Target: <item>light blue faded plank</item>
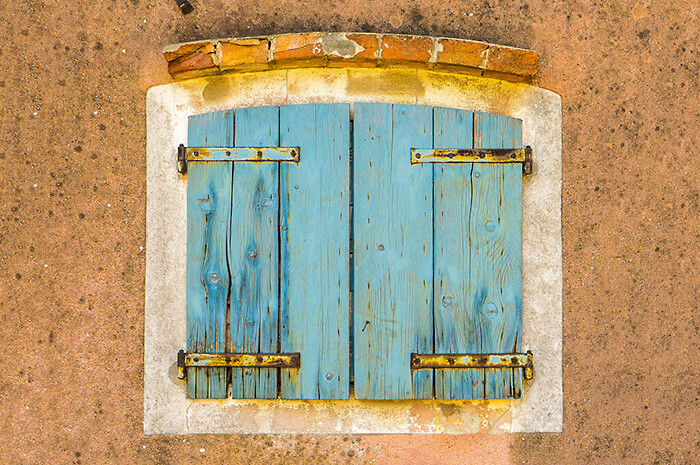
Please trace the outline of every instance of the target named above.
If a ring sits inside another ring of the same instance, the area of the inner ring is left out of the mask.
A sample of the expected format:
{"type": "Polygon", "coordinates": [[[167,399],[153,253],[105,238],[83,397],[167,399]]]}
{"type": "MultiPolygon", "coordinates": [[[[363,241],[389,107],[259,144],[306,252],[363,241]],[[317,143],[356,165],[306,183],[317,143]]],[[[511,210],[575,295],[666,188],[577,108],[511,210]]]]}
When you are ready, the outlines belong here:
{"type": "MultiPolygon", "coordinates": [[[[435,329],[435,353],[478,353],[476,320],[473,313],[472,298],[472,283],[469,279],[471,262],[471,248],[469,230],[472,196],[472,163],[445,164],[441,163],[434,166],[434,307],[435,329]]],[[[473,148],[473,113],[469,111],[435,107],[434,112],[434,148],[473,148]]],[[[461,399],[484,398],[484,387],[475,369],[436,369],[435,374],[435,397],[439,399],[461,399]]]]}
{"type": "Polygon", "coordinates": [[[280,107],[280,142],[282,146],[300,146],[301,158],[298,165],[283,163],[280,168],[281,216],[281,271],[280,281],[281,303],[281,330],[280,339],[282,352],[301,352],[301,366],[299,370],[281,370],[281,397],[287,399],[347,399],[349,394],[349,338],[348,329],[349,307],[349,272],[348,268],[349,246],[349,104],[321,104],[285,106],[280,107]]]}
{"type": "MultiPolygon", "coordinates": [[[[248,163],[238,162],[233,165],[233,191],[229,262],[231,274],[230,321],[232,353],[276,353],[278,342],[278,283],[279,247],[278,243],[279,197],[278,193],[279,175],[279,162],[248,163]]],[[[238,109],[235,113],[235,146],[279,146],[279,108],[274,106],[238,109]]],[[[277,398],[277,368],[232,368],[232,398],[277,398]]]]}
{"type": "Polygon", "coordinates": [[[410,368],[411,352],[428,353],[433,352],[432,283],[433,276],[432,209],[432,165],[410,165],[410,151],[411,147],[427,147],[432,145],[432,107],[357,103],[355,107],[354,172],[354,342],[355,397],[359,399],[418,399],[433,398],[433,370],[417,370],[413,375],[410,368]]]}
{"type": "MultiPolygon", "coordinates": [[[[226,352],[226,308],[230,278],[227,263],[227,240],[229,233],[231,210],[231,183],[232,177],[231,164],[224,162],[191,162],[188,167],[187,182],[187,287],[186,305],[187,325],[187,351],[218,353],[226,352]]],[[[231,145],[233,141],[233,112],[218,112],[190,117],[188,123],[188,145],[213,146],[231,145]]],[[[187,368],[189,398],[225,398],[227,394],[227,383],[226,368],[187,368]]]]}
{"type": "MultiPolygon", "coordinates": [[[[522,213],[522,167],[518,164],[500,164],[482,165],[474,164],[471,179],[473,190],[469,234],[471,241],[471,262],[470,275],[474,316],[478,327],[477,344],[480,353],[508,353],[521,351],[522,323],[522,253],[521,249],[522,213]]],[[[521,121],[493,114],[474,113],[474,143],[476,148],[513,148],[521,146],[521,121]]],[[[485,397],[491,399],[521,397],[522,381],[520,370],[508,369],[480,370],[479,375],[485,387],[485,397]]]]}

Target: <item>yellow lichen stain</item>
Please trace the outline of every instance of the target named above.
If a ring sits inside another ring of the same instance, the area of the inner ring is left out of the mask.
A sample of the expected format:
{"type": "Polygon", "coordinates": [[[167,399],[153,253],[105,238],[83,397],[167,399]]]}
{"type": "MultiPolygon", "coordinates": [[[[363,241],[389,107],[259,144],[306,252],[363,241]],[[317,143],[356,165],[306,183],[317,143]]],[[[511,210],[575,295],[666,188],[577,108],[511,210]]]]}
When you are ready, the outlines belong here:
{"type": "Polygon", "coordinates": [[[425,89],[422,84],[416,77],[416,70],[388,69],[349,69],[346,87],[346,94],[349,96],[355,96],[378,95],[390,97],[397,97],[402,96],[414,99],[423,97],[425,93],[425,89]]]}
{"type": "Polygon", "coordinates": [[[201,93],[203,102],[206,104],[214,104],[223,102],[230,99],[235,93],[235,88],[232,84],[231,80],[225,76],[217,77],[207,79],[207,85],[203,88],[201,93]]]}
{"type": "Polygon", "coordinates": [[[260,106],[270,104],[274,104],[283,100],[286,93],[286,71],[263,70],[265,71],[253,71],[246,73],[231,73],[220,76],[197,79],[201,84],[197,87],[198,91],[195,97],[199,97],[199,105],[212,111],[240,106],[260,106]]]}
{"type": "Polygon", "coordinates": [[[449,418],[459,412],[459,408],[456,404],[452,403],[440,403],[439,406],[440,410],[442,414],[445,418],[449,418]]]}
{"type": "Polygon", "coordinates": [[[208,83],[208,80],[213,78],[198,78],[194,79],[189,79],[177,82],[175,85],[179,88],[179,93],[187,99],[177,105],[176,110],[188,112],[192,114],[201,112],[202,108],[202,104],[201,93],[208,83]]]}
{"type": "Polygon", "coordinates": [[[531,85],[522,83],[515,83],[497,79],[434,71],[418,71],[417,77],[423,87],[427,89],[432,101],[449,102],[451,107],[460,107],[470,109],[476,109],[502,115],[512,115],[522,104],[522,98],[531,85]],[[487,108],[477,108],[485,104],[487,108]]]}
{"type": "Polygon", "coordinates": [[[416,400],[364,401],[352,399],[348,400],[278,400],[274,401],[250,399],[230,400],[196,400],[204,409],[197,408],[194,420],[203,416],[217,416],[227,418],[231,428],[236,431],[266,430],[275,433],[302,432],[314,434],[347,432],[368,428],[375,432],[446,433],[451,434],[465,434],[478,433],[501,434],[510,432],[512,417],[511,400],[416,400]]]}
{"type": "Polygon", "coordinates": [[[447,433],[457,432],[458,433],[472,432],[476,429],[472,428],[470,431],[466,431],[464,418],[462,414],[465,408],[464,406],[464,402],[458,401],[448,402],[450,401],[438,401],[438,406],[439,412],[436,416],[436,420],[437,428],[443,430],[447,433]]]}
{"type": "Polygon", "coordinates": [[[336,68],[332,69],[318,68],[309,68],[307,69],[296,69],[288,71],[287,91],[289,96],[308,96],[312,94],[318,95],[314,90],[321,89],[325,92],[335,93],[343,81],[346,77],[346,72],[342,69],[336,68]]]}

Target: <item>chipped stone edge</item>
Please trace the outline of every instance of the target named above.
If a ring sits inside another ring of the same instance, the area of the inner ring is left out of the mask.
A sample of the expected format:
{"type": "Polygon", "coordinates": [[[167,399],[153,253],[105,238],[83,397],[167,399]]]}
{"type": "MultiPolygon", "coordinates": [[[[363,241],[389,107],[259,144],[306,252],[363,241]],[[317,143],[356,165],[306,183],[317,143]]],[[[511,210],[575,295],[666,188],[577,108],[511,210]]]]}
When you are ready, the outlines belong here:
{"type": "Polygon", "coordinates": [[[461,75],[448,76],[428,70],[363,69],[328,68],[274,71],[194,79],[151,88],[147,95],[147,239],[144,377],[144,434],[266,434],[299,433],[319,434],[436,433],[459,434],[472,433],[561,432],[563,423],[562,360],[561,141],[561,98],[552,92],[529,85],[461,75]],[[386,402],[338,401],[194,401],[186,399],[184,383],[176,378],[175,353],[185,345],[185,293],[176,291],[184,289],[186,261],[186,180],[175,173],[176,146],[187,139],[187,116],[198,113],[258,105],[357,101],[406,103],[447,106],[502,114],[523,119],[523,143],[534,147],[535,173],[525,178],[523,222],[523,350],[531,349],[535,354],[535,380],[526,384],[521,401],[404,401],[386,402]],[[408,84],[401,92],[387,96],[372,88],[364,94],[348,91],[352,80],[365,79],[388,82],[398,77],[408,84]],[[222,99],[207,101],[207,86],[232,90],[222,99]]]}
{"type": "Polygon", "coordinates": [[[171,76],[178,80],[225,73],[246,72],[270,69],[287,69],[301,66],[310,59],[318,59],[322,66],[328,66],[330,61],[335,61],[334,66],[338,66],[337,60],[352,62],[354,67],[370,67],[385,66],[429,69],[438,71],[445,70],[449,72],[494,77],[508,81],[534,83],[537,74],[539,58],[536,52],[521,48],[465,39],[409,35],[353,32],[309,32],[273,35],[200,40],[167,45],[163,50],[171,76]],[[267,41],[268,52],[266,61],[222,67],[218,61],[220,43],[233,43],[252,39],[267,41]],[[387,60],[382,57],[382,41],[389,37],[431,38],[430,57],[426,62],[404,59],[387,60]],[[481,64],[477,67],[464,63],[452,63],[448,65],[440,63],[439,55],[442,50],[441,42],[447,40],[467,43],[482,44],[487,47],[481,64]],[[355,42],[347,37],[351,35],[377,37],[377,56],[373,58],[355,58],[365,49],[355,41],[356,54],[348,55],[335,54],[333,50],[327,50],[323,40],[330,39],[336,42],[355,42]],[[321,52],[299,57],[280,60],[274,60],[275,47],[281,38],[295,37],[313,37],[304,45],[320,45],[321,52]],[[513,52],[522,57],[528,55],[534,58],[534,66],[526,66],[522,72],[515,72],[509,67],[492,66],[489,59],[493,50],[513,52]],[[190,47],[198,44],[211,44],[215,47],[212,59],[212,66],[199,66],[193,64],[187,69],[176,66],[200,51],[195,49],[169,59],[167,55],[175,55],[184,47],[190,47]]]}

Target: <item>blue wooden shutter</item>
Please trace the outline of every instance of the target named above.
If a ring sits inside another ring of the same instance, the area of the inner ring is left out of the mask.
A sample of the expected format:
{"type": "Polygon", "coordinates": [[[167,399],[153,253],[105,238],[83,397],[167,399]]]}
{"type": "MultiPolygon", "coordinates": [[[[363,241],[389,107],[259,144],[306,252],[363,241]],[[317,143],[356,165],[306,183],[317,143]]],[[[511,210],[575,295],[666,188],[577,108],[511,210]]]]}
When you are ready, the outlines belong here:
{"type": "MultiPolygon", "coordinates": [[[[204,161],[189,162],[188,176],[187,350],[191,352],[225,353],[257,353],[300,352],[302,366],[298,369],[256,368],[230,368],[231,391],[234,398],[347,399],[349,391],[348,301],[349,209],[349,105],[299,105],[251,108],[194,116],[189,119],[188,145],[204,147],[260,147],[289,146],[300,147],[300,163],[204,161]],[[228,299],[229,330],[226,334],[228,299]]],[[[187,368],[188,396],[192,398],[226,398],[227,386],[227,368],[187,368]]]]}
{"type": "Polygon", "coordinates": [[[427,353],[433,350],[432,282],[433,275],[432,210],[432,164],[410,165],[410,148],[433,145],[432,108],[415,106],[359,103],[355,105],[354,138],[354,363],[355,395],[361,399],[387,399],[432,398],[432,370],[420,370],[412,377],[409,362],[411,352],[427,353]]]}
{"type": "MultiPolygon", "coordinates": [[[[230,228],[231,206],[232,164],[228,162],[192,162],[188,168],[187,201],[187,350],[194,352],[225,353],[226,329],[226,315],[230,278],[228,263],[228,241],[230,228]]],[[[189,118],[188,143],[193,146],[231,146],[233,142],[233,112],[219,112],[189,118]]],[[[223,368],[187,368],[188,394],[189,398],[209,398],[218,399],[227,397],[227,370],[223,368]]]]}
{"type": "Polygon", "coordinates": [[[282,193],[281,218],[281,348],[283,352],[301,352],[301,369],[282,371],[281,396],[286,399],[347,399],[349,394],[349,281],[350,193],[349,177],[350,123],[349,105],[345,104],[286,105],[280,108],[280,141],[283,146],[300,146],[300,161],[298,165],[286,163],[281,168],[280,189],[282,193]]]}
{"type": "MultiPolygon", "coordinates": [[[[500,116],[444,108],[359,103],[355,105],[354,220],[354,368],[356,397],[363,399],[518,398],[521,392],[520,369],[410,369],[410,353],[519,353],[522,327],[521,228],[521,166],[516,164],[410,164],[410,148],[520,148],[521,121],[500,116]]],[[[300,163],[205,161],[190,162],[188,181],[187,350],[192,352],[301,353],[300,369],[254,368],[188,368],[188,395],[193,398],[225,398],[229,387],[234,398],[345,399],[349,394],[349,379],[350,117],[348,105],[297,105],[251,108],[193,116],[189,122],[189,146],[229,147],[268,146],[300,147],[300,163]]]]}
{"type": "Polygon", "coordinates": [[[410,164],[410,148],[513,148],[521,146],[521,121],[512,118],[450,109],[401,105],[355,104],[354,241],[354,369],[356,398],[367,399],[484,398],[519,398],[522,390],[519,369],[462,369],[410,370],[410,353],[519,353],[522,329],[521,224],[522,167],[518,164],[410,164]]]}
{"type": "MultiPolygon", "coordinates": [[[[231,353],[278,353],[279,293],[278,289],[279,269],[279,191],[279,163],[269,162],[262,163],[242,162],[233,164],[232,212],[229,260],[232,280],[231,287],[230,310],[231,353]]],[[[279,109],[275,106],[263,107],[237,109],[235,113],[235,147],[279,147],[279,109]]],[[[233,398],[277,398],[277,369],[265,368],[232,368],[231,387],[233,398]]]]}

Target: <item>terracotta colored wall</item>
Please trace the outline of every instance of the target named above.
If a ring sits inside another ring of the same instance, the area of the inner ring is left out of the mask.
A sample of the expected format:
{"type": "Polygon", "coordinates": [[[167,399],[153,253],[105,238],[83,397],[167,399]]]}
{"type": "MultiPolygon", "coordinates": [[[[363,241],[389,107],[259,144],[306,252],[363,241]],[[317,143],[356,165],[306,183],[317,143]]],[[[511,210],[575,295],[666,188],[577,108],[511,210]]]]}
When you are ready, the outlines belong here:
{"type": "Polygon", "coordinates": [[[700,142],[698,99],[700,5],[696,2],[489,1],[343,2],[195,1],[196,13],[183,18],[172,1],[64,2],[37,0],[3,4],[0,56],[5,64],[0,80],[0,337],[6,349],[0,354],[0,462],[10,464],[69,463],[99,464],[278,463],[535,463],[694,463],[700,452],[700,374],[694,364],[700,343],[698,216],[700,189],[695,152],[700,142]],[[152,85],[170,81],[160,48],[169,43],[213,37],[238,36],[308,30],[361,30],[456,36],[530,48],[541,53],[540,84],[561,94],[564,102],[564,337],[565,433],[515,436],[231,437],[143,437],[142,432],[142,399],[145,214],[145,90],[152,85]]]}

